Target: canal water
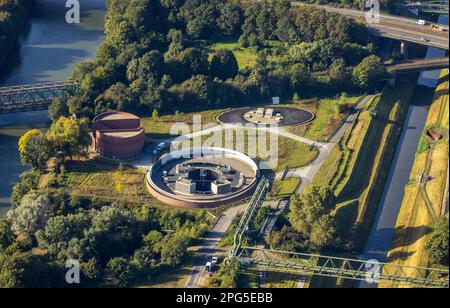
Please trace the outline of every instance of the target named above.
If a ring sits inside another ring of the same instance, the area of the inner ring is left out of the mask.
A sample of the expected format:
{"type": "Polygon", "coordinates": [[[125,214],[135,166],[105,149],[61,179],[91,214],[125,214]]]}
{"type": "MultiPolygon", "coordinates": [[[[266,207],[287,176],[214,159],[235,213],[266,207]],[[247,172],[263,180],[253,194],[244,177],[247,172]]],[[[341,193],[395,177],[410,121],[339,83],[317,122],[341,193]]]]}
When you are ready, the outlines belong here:
{"type": "MultiPolygon", "coordinates": [[[[365,260],[374,259],[382,262],[386,262],[388,253],[390,249],[395,231],[395,227],[402,203],[406,186],[409,182],[411,170],[413,166],[418,146],[426,121],[428,114],[428,109],[427,104],[431,103],[432,94],[426,102],[420,101],[424,99],[418,98],[409,108],[401,136],[382,196],[371,232],[362,257],[365,260]]],[[[440,71],[428,71],[420,74],[417,82],[416,93],[420,92],[431,91],[437,86],[439,77],[440,71]]],[[[433,48],[429,48],[427,52],[426,58],[438,58],[445,56],[445,51],[433,48]]],[[[362,282],[355,285],[364,288],[371,288],[378,286],[375,284],[370,284],[362,282]]],[[[448,25],[448,16],[440,16],[439,23],[448,25]]]]}
{"type": "MultiPolygon", "coordinates": [[[[67,10],[65,0],[35,0],[36,7],[28,25],[20,37],[20,49],[17,56],[18,60],[6,74],[2,72],[3,78],[0,82],[0,86],[4,86],[63,80],[70,76],[76,64],[85,60],[94,58],[97,47],[104,39],[104,32],[105,0],[80,0],[81,16],[81,24],[67,24],[65,18],[67,10]]],[[[4,213],[9,207],[9,199],[12,187],[19,180],[19,176],[26,168],[21,165],[17,147],[17,143],[21,135],[31,128],[46,128],[49,122],[47,111],[38,111],[16,114],[0,115],[0,214],[4,213]]]]}

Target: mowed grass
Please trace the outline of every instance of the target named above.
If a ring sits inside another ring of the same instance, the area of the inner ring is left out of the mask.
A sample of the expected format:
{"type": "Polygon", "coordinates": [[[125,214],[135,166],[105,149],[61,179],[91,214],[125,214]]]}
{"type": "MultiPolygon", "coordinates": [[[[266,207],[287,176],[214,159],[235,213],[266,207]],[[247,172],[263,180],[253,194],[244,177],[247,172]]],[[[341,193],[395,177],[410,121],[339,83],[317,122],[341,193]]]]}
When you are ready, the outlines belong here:
{"type": "MultiPolygon", "coordinates": [[[[440,216],[443,205],[444,194],[447,177],[448,163],[448,115],[449,93],[448,70],[443,70],[441,74],[441,82],[436,89],[435,93],[435,97],[431,106],[427,119],[425,132],[428,128],[439,128],[442,132],[447,133],[442,140],[438,142],[435,146],[424,150],[419,148],[413,166],[410,177],[410,182],[406,187],[401,209],[398,218],[392,247],[388,255],[389,262],[402,265],[428,267],[432,266],[427,255],[424,247],[427,236],[431,230],[433,220],[426,205],[423,194],[420,193],[421,186],[420,180],[427,166],[427,159],[430,159],[429,175],[434,178],[425,184],[425,188],[436,215],[440,216]]],[[[385,283],[379,287],[404,287],[406,286],[385,283]]]]}
{"type": "Polygon", "coordinates": [[[415,79],[411,77],[403,77],[395,87],[389,88],[380,96],[375,96],[360,113],[357,120],[349,129],[339,145],[335,147],[310,185],[331,186],[335,192],[339,203],[335,213],[340,216],[339,220],[345,220],[343,232],[347,234],[347,241],[351,242],[357,250],[363,249],[366,239],[370,233],[370,229],[393,157],[398,139],[401,133],[402,123],[415,88],[415,79]]]}
{"type": "Polygon", "coordinates": [[[271,195],[272,197],[279,198],[289,197],[294,194],[296,189],[299,185],[300,183],[300,179],[296,178],[288,178],[284,180],[275,180],[272,186],[271,195]]]}
{"type": "Polygon", "coordinates": [[[367,105],[365,110],[361,111],[355,122],[346,133],[337,146],[333,149],[311,184],[321,186],[331,186],[335,191],[336,195],[338,195],[346,185],[349,179],[355,163],[362,146],[367,133],[368,128],[372,120],[371,114],[379,101],[380,97],[376,95],[367,105]]]}
{"type": "Polygon", "coordinates": [[[336,132],[348,115],[339,111],[339,104],[345,102],[350,105],[354,105],[360,98],[360,96],[354,96],[350,96],[343,98],[328,98],[313,100],[301,101],[293,102],[294,106],[308,110],[315,114],[315,119],[310,124],[293,126],[288,128],[290,132],[309,139],[327,143],[336,132]]]}
{"type": "Polygon", "coordinates": [[[208,124],[218,124],[217,117],[227,109],[219,109],[215,110],[189,113],[182,113],[166,115],[162,115],[155,118],[153,117],[144,117],[141,122],[145,130],[147,137],[157,139],[163,139],[185,134],[203,129],[204,126],[208,124]],[[188,131],[179,131],[176,127],[181,127],[177,124],[188,125],[188,131]],[[195,119],[200,119],[201,126],[199,127],[193,125],[195,119]]]}
{"type": "Polygon", "coordinates": [[[235,129],[225,129],[202,135],[197,141],[193,139],[181,141],[175,148],[180,148],[191,147],[199,143],[203,146],[220,147],[234,150],[243,153],[264,163],[274,172],[283,171],[286,167],[297,168],[303,167],[311,163],[317,157],[319,153],[317,149],[307,144],[282,136],[268,132],[264,133],[258,133],[253,129],[237,128],[235,129]],[[265,140],[260,139],[265,137],[265,140]]]}
{"type": "Polygon", "coordinates": [[[266,44],[260,48],[248,47],[242,47],[239,43],[237,38],[228,38],[212,42],[204,42],[203,47],[207,48],[211,54],[215,51],[222,49],[227,49],[232,51],[235,56],[239,66],[239,70],[245,70],[252,69],[256,65],[258,58],[258,52],[264,52],[268,55],[266,59],[270,62],[279,63],[283,62],[283,56],[277,54],[286,54],[288,46],[283,43],[275,41],[266,41],[266,44]],[[273,51],[277,50],[277,52],[273,51]]]}

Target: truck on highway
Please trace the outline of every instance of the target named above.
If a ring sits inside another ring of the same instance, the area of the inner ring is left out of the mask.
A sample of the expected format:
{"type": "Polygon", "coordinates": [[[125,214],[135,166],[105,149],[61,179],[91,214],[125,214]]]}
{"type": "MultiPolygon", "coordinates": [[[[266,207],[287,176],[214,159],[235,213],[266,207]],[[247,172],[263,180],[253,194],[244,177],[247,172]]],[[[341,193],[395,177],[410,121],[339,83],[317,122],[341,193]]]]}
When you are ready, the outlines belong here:
{"type": "Polygon", "coordinates": [[[427,21],[422,19],[420,19],[415,22],[419,25],[426,25],[427,23],[427,21]]]}
{"type": "Polygon", "coordinates": [[[436,24],[431,24],[430,27],[430,29],[435,31],[446,32],[446,29],[440,26],[434,25],[436,24]]]}

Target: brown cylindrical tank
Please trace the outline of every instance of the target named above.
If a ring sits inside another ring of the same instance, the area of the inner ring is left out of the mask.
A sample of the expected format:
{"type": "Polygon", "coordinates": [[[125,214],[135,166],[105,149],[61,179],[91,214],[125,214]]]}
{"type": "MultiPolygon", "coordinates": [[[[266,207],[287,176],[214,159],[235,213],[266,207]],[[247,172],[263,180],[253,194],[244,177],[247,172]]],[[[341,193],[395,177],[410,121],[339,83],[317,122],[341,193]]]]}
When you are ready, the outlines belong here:
{"type": "Polygon", "coordinates": [[[135,158],[142,153],[145,143],[145,135],[144,130],[141,126],[140,118],[128,113],[122,112],[107,112],[96,117],[93,121],[92,125],[94,137],[94,146],[95,150],[99,155],[117,160],[126,160],[135,158]]]}

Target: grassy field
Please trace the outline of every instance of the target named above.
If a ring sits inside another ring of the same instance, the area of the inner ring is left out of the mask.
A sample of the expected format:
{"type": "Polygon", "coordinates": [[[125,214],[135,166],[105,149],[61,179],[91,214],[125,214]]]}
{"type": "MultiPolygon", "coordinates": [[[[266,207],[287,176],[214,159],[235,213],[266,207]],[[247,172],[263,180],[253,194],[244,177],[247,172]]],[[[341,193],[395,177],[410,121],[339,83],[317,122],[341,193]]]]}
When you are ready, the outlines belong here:
{"type": "MultiPolygon", "coordinates": [[[[424,249],[427,234],[431,231],[431,226],[433,223],[433,215],[427,207],[424,195],[421,190],[426,189],[427,194],[431,202],[434,213],[438,216],[440,216],[443,204],[443,196],[445,189],[448,165],[448,145],[449,91],[448,70],[443,70],[441,76],[441,81],[436,90],[434,100],[432,104],[427,118],[426,127],[424,131],[423,138],[427,138],[425,135],[426,130],[430,128],[439,128],[444,135],[444,138],[431,147],[419,148],[416,157],[411,173],[409,184],[405,187],[405,194],[400,212],[398,218],[392,247],[388,255],[389,261],[396,264],[427,267],[431,265],[424,249]],[[422,186],[420,180],[425,171],[434,179],[426,183],[425,187],[422,186]]],[[[379,287],[400,287],[397,285],[387,284],[383,284],[379,287]]]]}
{"type": "Polygon", "coordinates": [[[360,113],[357,120],[349,130],[336,148],[332,152],[313,181],[311,185],[330,185],[334,190],[339,203],[334,215],[339,215],[338,221],[342,223],[342,232],[347,235],[347,240],[356,251],[361,251],[369,234],[371,226],[384,185],[395,150],[398,139],[401,133],[402,123],[415,88],[415,76],[405,76],[397,81],[397,85],[386,89],[381,96],[375,96],[360,113]]]}
{"type": "MultiPolygon", "coordinates": [[[[180,123],[189,125],[190,129],[187,133],[203,129],[203,126],[209,124],[218,124],[217,117],[227,109],[218,109],[216,110],[204,111],[200,112],[190,113],[183,113],[167,115],[161,115],[156,118],[150,117],[146,117],[142,119],[142,125],[145,129],[147,137],[157,139],[161,139],[173,137],[170,133],[175,123],[180,123]],[[194,116],[200,116],[202,126],[198,129],[193,126],[194,116]]],[[[180,135],[182,132],[176,132],[175,135],[180,135]]]]}
{"type": "Polygon", "coordinates": [[[77,161],[68,163],[64,178],[65,183],[71,194],[76,195],[84,196],[107,201],[116,201],[133,202],[141,204],[145,203],[153,199],[145,187],[145,170],[137,169],[125,166],[122,170],[116,165],[91,161],[77,161]]]}
{"type": "Polygon", "coordinates": [[[148,283],[138,285],[137,288],[184,288],[188,278],[189,278],[193,268],[194,264],[194,256],[191,255],[187,257],[187,261],[181,266],[173,269],[166,270],[152,278],[149,279],[148,283]]]}
{"type": "Polygon", "coordinates": [[[272,197],[279,198],[284,198],[289,197],[293,194],[294,194],[296,189],[299,185],[300,183],[300,179],[296,178],[288,178],[283,181],[279,180],[275,180],[272,186],[271,195],[272,197]]]}
{"type": "Polygon", "coordinates": [[[236,40],[226,40],[228,41],[217,42],[212,44],[208,46],[211,52],[216,51],[222,49],[227,49],[231,50],[234,54],[238,63],[240,70],[253,68],[257,61],[258,57],[256,52],[250,48],[244,48],[240,46],[236,40]]]}
{"type": "Polygon", "coordinates": [[[198,141],[193,139],[181,141],[179,145],[175,145],[176,148],[191,147],[199,142],[203,146],[208,146],[221,147],[235,150],[246,154],[253,158],[257,159],[263,162],[268,162],[269,160],[273,162],[269,167],[275,172],[284,170],[286,167],[297,168],[305,166],[309,164],[316,158],[319,153],[317,149],[306,144],[286,137],[266,132],[265,141],[259,138],[264,138],[264,134],[257,133],[253,129],[237,128],[235,129],[228,129],[217,131],[207,134],[203,134],[198,141]],[[251,143],[256,145],[250,147],[251,143]],[[265,147],[260,146],[265,144],[265,147]]]}
{"type": "Polygon", "coordinates": [[[202,46],[206,48],[212,53],[218,50],[223,49],[227,49],[231,50],[234,54],[238,63],[240,70],[245,70],[253,68],[257,62],[259,52],[265,52],[267,55],[267,60],[270,62],[279,63],[283,62],[283,57],[276,54],[281,54],[274,51],[284,50],[281,53],[285,54],[286,52],[286,46],[284,43],[273,41],[267,41],[265,46],[257,49],[252,47],[245,48],[240,45],[237,38],[230,38],[212,42],[204,42],[202,46]]]}
{"type": "Polygon", "coordinates": [[[308,110],[314,113],[316,117],[314,121],[309,124],[293,126],[287,128],[290,132],[316,141],[327,142],[341,126],[347,115],[348,114],[340,112],[339,108],[340,102],[345,102],[350,105],[354,104],[359,100],[360,96],[347,96],[340,98],[328,98],[317,100],[298,101],[293,103],[294,106],[308,110]]]}

